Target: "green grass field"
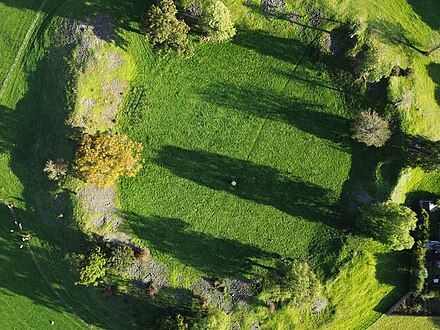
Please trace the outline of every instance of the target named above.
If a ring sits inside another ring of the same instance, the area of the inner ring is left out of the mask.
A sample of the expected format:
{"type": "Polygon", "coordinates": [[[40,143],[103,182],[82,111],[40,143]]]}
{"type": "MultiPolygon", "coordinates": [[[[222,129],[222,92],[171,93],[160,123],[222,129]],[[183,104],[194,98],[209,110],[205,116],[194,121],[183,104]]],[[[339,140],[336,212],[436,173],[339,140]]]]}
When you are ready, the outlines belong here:
{"type": "Polygon", "coordinates": [[[374,330],[392,330],[396,329],[407,328],[417,330],[431,330],[438,329],[440,322],[439,317],[429,317],[407,316],[385,316],[378,321],[371,329],[374,330]]]}
{"type": "MultiPolygon", "coordinates": [[[[347,113],[338,94],[330,88],[304,84],[289,76],[289,72],[308,49],[302,45],[292,42],[286,46],[291,54],[285,59],[265,54],[283,43],[283,39],[244,31],[233,44],[201,46],[191,60],[168,60],[151,62],[139,76],[147,77],[134,88],[144,91],[141,108],[129,110],[141,112],[142,118],[134,125],[130,122],[134,114],[128,113],[124,128],[133,138],[144,143],[147,162],[143,170],[136,179],[124,182],[121,187],[121,198],[123,209],[132,219],[130,226],[137,236],[145,239],[156,250],[174,257],[176,263],[182,264],[182,258],[188,258],[193,267],[206,267],[206,247],[211,240],[225,241],[224,252],[217,251],[215,246],[210,256],[213,273],[225,267],[221,255],[233,247],[233,241],[237,241],[237,262],[248,254],[246,246],[253,246],[266,251],[292,257],[303,257],[329,244],[336,253],[339,245],[337,202],[350,167],[350,156],[341,134],[347,129],[347,113]],[[162,240],[151,228],[167,237],[176,239],[176,246],[160,246],[162,240]],[[229,182],[234,179],[239,183],[235,190],[229,189],[229,182]]],[[[301,65],[296,68],[295,75],[321,79],[331,85],[324,70],[301,65]]],[[[232,274],[241,270],[230,268],[222,271],[232,274]]],[[[244,275],[252,269],[242,269],[244,275]]]]}
{"type": "MultiPolygon", "coordinates": [[[[122,27],[112,47],[131,59],[137,68],[116,127],[144,145],[145,166],[136,178],[122,181],[118,186],[120,211],[126,219],[125,228],[151,249],[153,256],[170,270],[172,287],[189,287],[199,276],[242,278],[263,274],[264,268],[280,257],[308,259],[316,266],[332,310],[320,317],[286,309],[273,317],[261,310],[264,327],[276,329],[299,328],[366,329],[406,291],[408,255],[392,253],[368,239],[346,235],[346,228],[351,219],[346,213],[347,198],[359,185],[377,183],[383,154],[368,151],[351,141],[347,130],[354,113],[326,65],[316,59],[309,46],[323,31],[319,29],[306,29],[304,33],[287,21],[264,18],[255,6],[245,6],[239,1],[229,1],[239,32],[229,44],[199,44],[191,59],[157,58],[144,38],[135,32],[146,4],[139,1],[47,1],[37,18],[37,10],[43,2],[0,0],[0,82],[10,75],[0,101],[0,199],[16,204],[18,214],[32,235],[31,245],[44,276],[38,270],[27,249],[20,249],[18,233],[10,233],[13,224],[6,207],[0,207],[0,316],[0,328],[46,328],[52,319],[59,328],[74,329],[86,326],[74,313],[89,324],[105,328],[131,328],[137,320],[136,310],[122,296],[106,300],[98,290],[73,285],[75,277],[65,259],[65,254],[84,251],[88,245],[88,236],[79,230],[74,218],[72,196],[67,192],[56,191],[42,172],[46,160],[62,156],[72,160],[74,145],[69,137],[73,132],[66,122],[80,107],[75,101],[87,97],[93,85],[110,79],[99,65],[86,70],[76,81],[66,60],[70,56],[69,49],[57,46],[52,40],[63,19],[81,19],[91,14],[111,13],[122,27]],[[72,95],[71,88],[76,83],[81,84],[77,95],[72,95]],[[229,186],[232,180],[238,183],[234,190],[229,186]]],[[[388,36],[399,30],[417,47],[426,48],[435,41],[439,20],[431,13],[439,4],[421,5],[414,1],[323,1],[318,1],[337,21],[357,17],[376,25],[388,36]]],[[[402,52],[410,52],[414,67],[420,72],[416,81],[417,105],[402,114],[406,131],[439,139],[438,94],[438,53],[428,59],[391,39],[387,41],[402,52]]],[[[395,198],[401,201],[409,190],[440,192],[437,175],[416,172],[409,180],[411,189],[399,181],[395,198]]],[[[383,317],[376,329],[391,329],[402,321],[383,317]]],[[[300,0],[287,3],[289,9],[306,10],[300,0]]],[[[129,72],[117,73],[128,80],[134,70],[130,61],[129,72]]],[[[336,22],[323,20],[321,28],[333,28],[336,22]]],[[[388,182],[383,194],[390,190],[388,182]]]]}

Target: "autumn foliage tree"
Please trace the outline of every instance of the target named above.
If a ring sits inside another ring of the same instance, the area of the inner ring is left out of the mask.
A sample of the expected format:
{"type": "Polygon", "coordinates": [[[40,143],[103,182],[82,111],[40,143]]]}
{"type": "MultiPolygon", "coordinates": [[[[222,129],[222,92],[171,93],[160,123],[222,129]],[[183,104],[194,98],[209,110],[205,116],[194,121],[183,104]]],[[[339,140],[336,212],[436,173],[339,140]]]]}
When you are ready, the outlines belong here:
{"type": "Polygon", "coordinates": [[[141,168],[141,159],[142,145],[129,139],[126,135],[104,133],[106,134],[99,134],[95,136],[87,134],[84,135],[75,156],[75,162],[76,168],[86,182],[94,185],[100,188],[105,188],[110,186],[116,182],[118,178],[122,176],[129,177],[135,176],[141,168]]]}

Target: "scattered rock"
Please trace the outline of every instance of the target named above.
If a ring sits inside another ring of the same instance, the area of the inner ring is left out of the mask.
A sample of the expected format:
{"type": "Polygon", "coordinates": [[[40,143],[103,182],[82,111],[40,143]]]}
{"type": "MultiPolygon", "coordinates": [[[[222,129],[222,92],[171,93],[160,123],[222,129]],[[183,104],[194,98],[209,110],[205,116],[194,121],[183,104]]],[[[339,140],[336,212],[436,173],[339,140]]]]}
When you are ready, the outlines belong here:
{"type": "Polygon", "coordinates": [[[128,269],[127,274],[135,281],[145,284],[152,283],[160,290],[164,287],[168,286],[169,282],[169,276],[167,268],[159,264],[152,259],[146,263],[137,262],[128,269]]]}
{"type": "Polygon", "coordinates": [[[232,303],[228,299],[224,292],[222,292],[215,288],[214,284],[209,281],[209,280],[205,278],[201,278],[196,281],[192,284],[193,291],[203,299],[205,299],[209,305],[223,310],[228,313],[232,312],[233,307],[232,303]]]}
{"type": "Polygon", "coordinates": [[[116,212],[115,199],[116,195],[115,191],[113,187],[103,189],[90,185],[87,186],[87,187],[78,191],[78,195],[85,201],[90,211],[100,213],[107,214],[116,212]]]}

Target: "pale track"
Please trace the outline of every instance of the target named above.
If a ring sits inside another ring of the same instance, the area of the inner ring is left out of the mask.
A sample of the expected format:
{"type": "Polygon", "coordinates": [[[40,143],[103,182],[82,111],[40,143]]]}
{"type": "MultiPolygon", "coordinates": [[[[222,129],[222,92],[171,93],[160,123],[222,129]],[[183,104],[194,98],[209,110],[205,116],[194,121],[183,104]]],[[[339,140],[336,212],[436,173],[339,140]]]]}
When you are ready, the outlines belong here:
{"type": "Polygon", "coordinates": [[[23,59],[24,53],[28,45],[32,35],[34,32],[38,22],[41,16],[42,10],[47,2],[47,0],[43,0],[39,7],[33,20],[27,31],[27,32],[14,59],[12,64],[9,69],[4,79],[0,88],[0,99],[2,98],[7,86],[9,81],[13,75],[14,72],[17,66],[21,61],[23,59]]]}

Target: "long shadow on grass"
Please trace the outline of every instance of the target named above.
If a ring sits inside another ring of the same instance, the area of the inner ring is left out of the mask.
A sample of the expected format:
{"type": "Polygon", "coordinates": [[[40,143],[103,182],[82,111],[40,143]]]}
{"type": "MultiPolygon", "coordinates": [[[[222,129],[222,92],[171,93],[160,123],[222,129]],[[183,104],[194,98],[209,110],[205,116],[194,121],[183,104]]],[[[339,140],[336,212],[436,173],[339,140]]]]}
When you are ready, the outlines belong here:
{"type": "Polygon", "coordinates": [[[298,40],[290,38],[284,38],[268,34],[263,31],[246,31],[240,30],[232,41],[233,43],[246,48],[254,50],[263,55],[270,56],[296,65],[300,60],[307,48],[307,45],[298,40]]]}
{"type": "MultiPolygon", "coordinates": [[[[124,30],[140,33],[139,25],[141,24],[143,17],[143,13],[145,13],[150,5],[150,1],[130,0],[118,0],[114,1],[98,0],[89,1],[86,3],[78,1],[48,0],[45,5],[41,8],[42,12],[49,15],[53,15],[65,18],[68,22],[73,23],[74,21],[86,23],[93,27],[93,33],[99,38],[106,41],[111,41],[122,48],[126,48],[127,42],[117,31],[124,30]]],[[[23,8],[36,11],[42,1],[28,1],[0,0],[0,2],[9,7],[23,8]]]]}
{"type": "Polygon", "coordinates": [[[307,220],[322,222],[333,227],[338,227],[337,209],[331,205],[329,195],[331,191],[310,183],[304,182],[290,173],[284,173],[267,166],[260,165],[247,161],[198,150],[189,150],[173,146],[166,146],[159,150],[153,161],[169,170],[174,174],[215,190],[224,191],[244,199],[250,200],[260,204],[270,205],[290,215],[302,217],[307,220]],[[230,184],[233,179],[239,184],[232,190],[230,184]]]}
{"type": "Polygon", "coordinates": [[[126,212],[122,214],[135,234],[140,237],[146,240],[151,248],[165,254],[173,257],[185,264],[199,270],[205,274],[212,277],[244,277],[252,275],[256,267],[260,267],[267,268],[267,263],[278,257],[276,254],[266,252],[254,246],[246,245],[230,239],[216,237],[192,230],[187,223],[179,219],[167,218],[158,216],[148,217],[141,216],[132,212],[126,212]]]}
{"type": "Polygon", "coordinates": [[[201,96],[207,101],[221,106],[249,113],[256,116],[266,119],[281,121],[294,126],[301,130],[309,133],[321,138],[334,142],[334,146],[344,150],[348,151],[352,142],[349,137],[349,123],[346,118],[326,112],[328,107],[324,104],[306,102],[293,96],[289,97],[282,93],[273,90],[251,87],[234,85],[227,83],[217,83],[212,85],[206,90],[200,92],[201,96]]]}
{"type": "MultiPolygon", "coordinates": [[[[70,161],[73,157],[74,143],[68,137],[73,133],[65,123],[69,106],[72,105],[66,94],[66,87],[72,83],[71,71],[65,58],[69,58],[71,49],[67,47],[52,48],[41,60],[33,59],[37,63],[34,71],[29,74],[27,82],[27,92],[12,110],[0,105],[0,134],[1,148],[10,154],[10,167],[22,186],[22,197],[14,196],[7,196],[7,201],[15,204],[18,218],[23,224],[25,231],[31,233],[32,237],[37,237],[42,245],[34,248],[35,255],[45,275],[63,298],[67,301],[78,315],[88,323],[107,328],[116,327],[119,323],[105,306],[104,297],[96,294],[93,289],[73,285],[77,277],[71,270],[64,258],[69,253],[85,253],[89,245],[89,239],[73,224],[72,203],[70,193],[58,190],[42,171],[47,160],[62,157],[70,161]],[[56,216],[63,214],[62,219],[56,216]]],[[[41,304],[52,309],[70,312],[47,288],[42,277],[29,272],[28,281],[42,283],[33,287],[22,287],[13,281],[1,281],[0,286],[10,291],[27,297],[37,304],[41,304]]],[[[121,301],[121,306],[126,307],[121,301]]]]}
{"type": "Polygon", "coordinates": [[[435,98],[437,102],[437,103],[440,107],[440,64],[438,63],[430,63],[427,67],[428,73],[431,78],[436,85],[435,90],[435,98]]]}
{"type": "Polygon", "coordinates": [[[392,286],[393,288],[388,294],[381,299],[375,307],[374,310],[380,313],[386,313],[390,307],[398,301],[407,291],[406,291],[408,284],[407,279],[410,256],[407,252],[391,252],[387,253],[383,253],[375,255],[376,263],[376,277],[378,281],[392,286]]]}
{"type": "Polygon", "coordinates": [[[415,0],[408,0],[408,2],[416,13],[419,14],[420,18],[429,25],[435,30],[440,28],[440,20],[439,16],[440,10],[440,2],[436,0],[427,0],[423,1],[415,0]]]}

